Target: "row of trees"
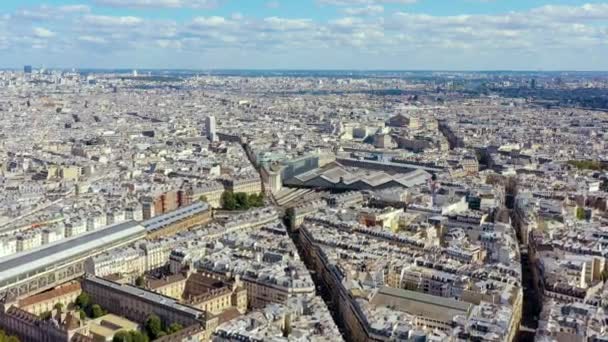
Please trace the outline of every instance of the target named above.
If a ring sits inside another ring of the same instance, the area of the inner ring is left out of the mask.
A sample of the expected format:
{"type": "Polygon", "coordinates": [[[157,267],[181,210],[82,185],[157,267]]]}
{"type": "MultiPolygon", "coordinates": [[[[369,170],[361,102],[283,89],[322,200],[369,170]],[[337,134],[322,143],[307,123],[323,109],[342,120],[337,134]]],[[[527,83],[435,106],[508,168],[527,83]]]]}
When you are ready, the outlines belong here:
{"type": "MultiPolygon", "coordinates": [[[[77,298],[74,304],[74,309],[79,311],[80,319],[83,320],[87,317],[93,318],[94,319],[106,315],[107,311],[103,309],[100,305],[92,303],[89,294],[82,292],[77,298]]],[[[48,312],[41,313],[39,317],[44,320],[50,319],[52,317],[52,313],[49,310],[48,312]]],[[[62,312],[64,308],[64,303],[56,303],[54,307],[57,311],[62,312]]]]}
{"type": "MultiPolygon", "coordinates": [[[[40,314],[39,317],[44,320],[50,319],[52,317],[52,313],[51,311],[47,311],[40,314]]],[[[64,304],[60,302],[59,302],[54,305],[54,309],[60,312],[63,312],[64,306],[64,304]]],[[[2,340],[0,340],[0,342],[2,342],[2,340]]]]}
{"type": "Polygon", "coordinates": [[[254,194],[248,195],[245,193],[240,192],[238,193],[234,193],[229,191],[225,191],[221,197],[221,205],[223,209],[228,210],[247,210],[251,208],[256,208],[264,206],[264,196],[262,193],[258,194],[254,194]]]}
{"type": "Polygon", "coordinates": [[[572,160],[568,162],[568,164],[579,169],[584,170],[596,170],[594,171],[608,170],[608,167],[604,165],[599,161],[585,160],[572,160]]]}
{"type": "Polygon", "coordinates": [[[0,342],[20,342],[20,340],[15,336],[10,336],[6,334],[3,330],[0,330],[0,342]]]}
{"type": "MultiPolygon", "coordinates": [[[[182,325],[178,323],[173,323],[167,326],[163,325],[161,320],[156,314],[151,314],[146,320],[143,327],[143,331],[134,331],[136,330],[128,331],[124,330],[117,332],[113,338],[113,342],[149,342],[165,336],[173,334],[183,329],[182,325]]],[[[87,304],[87,296],[80,297],[80,304],[87,304]]],[[[5,342],[1,338],[0,342],[5,342]]],[[[10,340],[9,342],[19,342],[10,340]]]]}
{"type": "Polygon", "coordinates": [[[149,342],[149,339],[147,335],[141,332],[137,331],[118,331],[113,338],[113,342],[149,342]]]}
{"type": "Polygon", "coordinates": [[[183,328],[181,324],[177,323],[173,323],[167,326],[163,326],[162,322],[158,316],[152,313],[147,319],[144,326],[148,337],[153,340],[167,335],[170,335],[179,331],[183,328]]]}
{"type": "MultiPolygon", "coordinates": [[[[181,324],[177,323],[173,323],[167,326],[163,325],[161,320],[156,314],[151,314],[146,320],[144,326],[144,332],[132,331],[122,331],[116,334],[113,341],[124,342],[145,342],[157,339],[164,336],[172,334],[179,331],[183,328],[181,324]]],[[[93,318],[98,318],[108,313],[97,304],[93,304],[90,297],[87,293],[83,292],[76,298],[76,306],[81,307],[81,318],[84,319],[83,315],[93,318]]]]}
{"type": "MultiPolygon", "coordinates": [[[[144,328],[142,332],[136,331],[121,331],[116,334],[113,339],[114,342],[148,342],[169,335],[173,334],[183,329],[182,325],[178,323],[173,323],[169,325],[164,325],[159,317],[152,313],[146,320],[144,324],[144,328]]],[[[85,291],[76,298],[74,305],[75,309],[80,311],[80,318],[84,319],[88,317],[95,319],[107,314],[107,311],[103,309],[100,305],[93,303],[89,295],[85,291]]],[[[8,336],[0,329],[0,342],[20,342],[13,336],[8,336]]],[[[50,318],[51,313],[49,312],[41,315],[41,318],[46,319],[50,318]]],[[[62,310],[64,305],[60,303],[55,305],[55,309],[62,310]]]]}
{"type": "Polygon", "coordinates": [[[83,319],[86,317],[94,318],[92,319],[98,318],[107,314],[107,311],[103,309],[100,305],[92,303],[90,296],[84,292],[77,297],[75,304],[78,309],[79,309],[80,313],[80,318],[83,319]]]}

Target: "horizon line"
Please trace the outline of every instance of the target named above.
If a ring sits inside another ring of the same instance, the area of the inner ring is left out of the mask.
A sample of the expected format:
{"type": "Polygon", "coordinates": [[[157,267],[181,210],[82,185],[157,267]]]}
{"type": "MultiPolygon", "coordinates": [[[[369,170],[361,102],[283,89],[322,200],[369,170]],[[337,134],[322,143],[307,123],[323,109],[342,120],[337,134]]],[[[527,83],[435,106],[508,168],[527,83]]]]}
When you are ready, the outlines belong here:
{"type": "MultiPolygon", "coordinates": [[[[160,71],[197,71],[202,72],[225,71],[268,71],[273,72],[282,71],[302,71],[306,72],[319,71],[354,72],[520,72],[543,73],[558,72],[601,73],[608,72],[608,69],[604,70],[551,69],[544,70],[524,69],[372,69],[345,69],[323,68],[230,68],[212,68],[208,69],[190,68],[148,68],[126,67],[117,67],[113,68],[107,67],[42,67],[31,65],[32,69],[61,70],[75,70],[80,71],[85,70],[98,71],[121,71],[125,70],[160,71]]],[[[6,67],[0,69],[0,71],[22,71],[24,67],[6,67]]],[[[24,66],[28,66],[26,63],[24,66]]]]}

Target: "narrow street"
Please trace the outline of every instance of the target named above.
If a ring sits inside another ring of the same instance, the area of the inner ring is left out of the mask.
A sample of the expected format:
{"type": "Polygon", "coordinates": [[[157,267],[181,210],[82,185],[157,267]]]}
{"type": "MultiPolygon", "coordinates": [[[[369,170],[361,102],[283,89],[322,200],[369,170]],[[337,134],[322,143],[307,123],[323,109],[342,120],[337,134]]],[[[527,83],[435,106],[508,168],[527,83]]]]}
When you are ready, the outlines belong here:
{"type": "Polygon", "coordinates": [[[539,302],[539,296],[534,285],[534,282],[529,257],[527,249],[524,245],[520,245],[521,251],[522,275],[523,297],[523,312],[522,319],[518,340],[523,342],[534,341],[535,332],[538,327],[538,319],[543,304],[539,302]]]}
{"type": "Polygon", "coordinates": [[[515,211],[517,191],[517,182],[513,180],[507,184],[505,194],[505,202],[509,210],[509,214],[511,219],[511,223],[516,232],[520,247],[522,274],[523,298],[523,305],[522,320],[519,333],[518,332],[517,341],[526,342],[533,342],[535,337],[535,333],[538,326],[538,321],[542,307],[542,303],[534,282],[533,269],[529,255],[528,247],[525,243],[525,239],[522,235],[521,225],[515,211]]]}
{"type": "Polygon", "coordinates": [[[306,258],[306,253],[303,253],[302,246],[299,241],[298,233],[289,231],[289,235],[296,246],[301,260],[303,261],[311,275],[312,279],[315,284],[317,294],[321,296],[331,314],[333,319],[346,342],[348,341],[345,324],[342,320],[342,318],[334,307],[332,302],[331,293],[312,266],[311,261],[306,258]]]}

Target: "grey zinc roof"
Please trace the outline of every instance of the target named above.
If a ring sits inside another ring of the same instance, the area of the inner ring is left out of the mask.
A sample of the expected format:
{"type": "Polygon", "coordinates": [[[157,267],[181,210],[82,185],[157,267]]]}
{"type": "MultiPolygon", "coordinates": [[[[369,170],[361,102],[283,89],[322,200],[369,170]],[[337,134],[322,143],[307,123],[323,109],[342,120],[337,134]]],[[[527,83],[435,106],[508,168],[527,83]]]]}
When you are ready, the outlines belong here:
{"type": "Polygon", "coordinates": [[[392,288],[384,286],[373,297],[371,303],[378,306],[386,306],[396,310],[427,317],[433,317],[445,321],[450,321],[457,315],[468,315],[473,304],[448,298],[440,297],[413,291],[392,288]]]}
{"type": "Polygon", "coordinates": [[[45,268],[62,262],[71,258],[79,256],[98,249],[119,240],[136,236],[145,232],[144,228],[134,221],[130,221],[63,240],[28,251],[22,252],[9,256],[0,259],[0,285],[3,281],[21,274],[26,274],[41,268],[45,268]]]}
{"type": "Polygon", "coordinates": [[[196,213],[202,212],[208,210],[209,206],[203,202],[197,202],[188,206],[180,208],[166,214],[160,215],[145,221],[141,223],[146,229],[148,231],[154,231],[173,223],[177,222],[190,216],[196,213]]]}
{"type": "Polygon", "coordinates": [[[421,169],[413,170],[405,174],[400,174],[393,176],[381,171],[363,171],[360,169],[347,169],[339,164],[334,164],[333,167],[318,168],[294,177],[297,180],[303,183],[310,182],[317,178],[325,180],[333,184],[337,184],[342,181],[345,184],[350,185],[361,182],[372,187],[377,187],[391,182],[395,182],[405,187],[411,187],[416,185],[423,184],[431,177],[431,174],[421,169]]]}
{"type": "Polygon", "coordinates": [[[99,277],[88,275],[85,281],[90,281],[102,286],[111,288],[118,292],[121,292],[128,295],[139,298],[144,301],[171,308],[178,311],[185,313],[195,318],[199,318],[204,317],[204,312],[195,308],[180,303],[176,300],[172,298],[164,296],[160,294],[130,285],[122,285],[99,277]]]}

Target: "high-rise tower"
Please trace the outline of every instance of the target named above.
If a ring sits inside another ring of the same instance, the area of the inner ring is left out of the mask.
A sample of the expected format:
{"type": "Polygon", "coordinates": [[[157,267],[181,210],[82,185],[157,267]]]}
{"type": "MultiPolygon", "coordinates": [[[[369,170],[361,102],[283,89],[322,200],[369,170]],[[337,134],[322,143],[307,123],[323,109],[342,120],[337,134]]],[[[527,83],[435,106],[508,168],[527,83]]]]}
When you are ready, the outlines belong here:
{"type": "Polygon", "coordinates": [[[217,141],[216,126],[216,121],[214,116],[207,116],[206,121],[205,134],[209,141],[213,142],[217,141]]]}

